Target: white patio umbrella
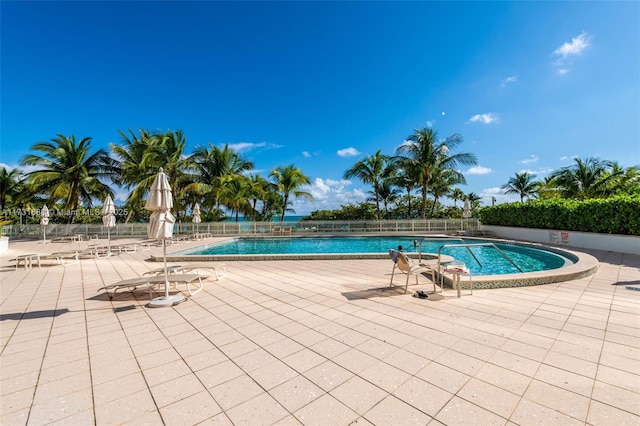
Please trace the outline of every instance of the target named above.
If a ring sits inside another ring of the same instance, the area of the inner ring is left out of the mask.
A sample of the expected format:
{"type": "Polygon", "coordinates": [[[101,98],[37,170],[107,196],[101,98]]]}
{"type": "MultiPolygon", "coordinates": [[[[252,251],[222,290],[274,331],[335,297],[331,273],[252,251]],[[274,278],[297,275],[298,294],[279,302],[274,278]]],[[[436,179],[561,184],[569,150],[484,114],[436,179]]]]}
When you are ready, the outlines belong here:
{"type": "Polygon", "coordinates": [[[104,202],[104,205],[102,209],[102,216],[103,226],[107,228],[108,234],[108,256],[111,256],[110,245],[110,228],[115,227],[116,223],[115,210],[115,206],[112,198],[108,195],[104,202]]]}
{"type": "MultiPolygon", "coordinates": [[[[198,224],[201,223],[201,216],[200,218],[201,213],[200,208],[198,203],[196,203],[193,208],[192,215],[192,221],[194,224],[198,224]]],[[[196,225],[194,225],[194,230],[195,232],[196,225]]]]}
{"type": "Polygon", "coordinates": [[[146,209],[152,211],[150,218],[148,230],[148,237],[152,239],[162,240],[163,244],[164,271],[165,281],[165,296],[152,299],[149,303],[148,307],[165,307],[172,306],[186,300],[186,297],[179,295],[170,296],[166,257],[166,240],[172,238],[175,219],[169,211],[173,206],[172,191],[162,168],[161,167],[151,186],[150,193],[145,205],[146,209]]]}
{"type": "Polygon", "coordinates": [[[40,223],[43,227],[43,242],[47,243],[46,242],[46,227],[49,223],[49,210],[46,205],[44,205],[41,210],[41,219],[40,223]]]}
{"type": "Polygon", "coordinates": [[[471,206],[469,201],[467,200],[464,201],[463,216],[465,218],[470,218],[471,216],[471,206]]]}

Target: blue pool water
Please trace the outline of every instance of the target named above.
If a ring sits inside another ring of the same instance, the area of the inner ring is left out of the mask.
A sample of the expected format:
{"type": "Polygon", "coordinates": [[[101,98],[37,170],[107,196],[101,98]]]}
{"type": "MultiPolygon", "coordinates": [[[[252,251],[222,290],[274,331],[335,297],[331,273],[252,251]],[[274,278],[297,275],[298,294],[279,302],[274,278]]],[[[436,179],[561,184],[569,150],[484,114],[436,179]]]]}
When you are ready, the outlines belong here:
{"type": "MultiPolygon", "coordinates": [[[[380,253],[387,253],[389,249],[396,249],[401,245],[405,252],[418,253],[418,248],[413,246],[415,238],[398,236],[382,236],[380,237],[307,237],[285,238],[240,238],[181,251],[174,254],[187,255],[231,255],[254,254],[291,254],[380,253]]],[[[519,271],[493,248],[485,246],[474,246],[469,248],[473,255],[465,247],[444,247],[441,252],[465,263],[472,273],[478,275],[489,275],[519,273],[519,271]]],[[[525,272],[541,271],[560,268],[572,262],[556,253],[535,248],[492,242],[497,246],[525,272]]],[[[461,240],[444,239],[436,240],[430,239],[422,242],[422,252],[436,253],[443,245],[462,244],[461,240]]],[[[468,240],[464,243],[472,244],[481,242],[477,240],[468,240]]],[[[421,241],[420,236],[416,241],[421,241]]]]}

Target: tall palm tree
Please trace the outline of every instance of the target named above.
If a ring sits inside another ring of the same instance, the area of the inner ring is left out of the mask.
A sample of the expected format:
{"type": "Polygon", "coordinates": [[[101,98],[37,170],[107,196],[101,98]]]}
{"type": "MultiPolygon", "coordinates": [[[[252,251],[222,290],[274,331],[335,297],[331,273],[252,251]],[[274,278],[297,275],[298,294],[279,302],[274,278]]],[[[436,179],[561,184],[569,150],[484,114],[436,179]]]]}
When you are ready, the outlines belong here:
{"type": "Polygon", "coordinates": [[[418,185],[417,183],[419,179],[419,171],[411,160],[402,156],[394,156],[389,159],[388,168],[394,171],[392,172],[389,177],[395,185],[405,190],[407,195],[407,205],[408,209],[407,214],[407,218],[412,218],[411,203],[412,192],[418,185]]]}
{"type": "Polygon", "coordinates": [[[227,144],[220,148],[210,143],[207,147],[197,147],[190,158],[194,172],[192,178],[192,182],[185,186],[185,192],[194,192],[198,196],[202,198],[203,205],[212,208],[216,207],[220,192],[223,188],[222,180],[227,176],[241,175],[253,169],[254,165],[251,161],[245,159],[232,149],[227,144]]]}
{"type": "Polygon", "coordinates": [[[243,214],[243,216],[252,217],[253,215],[253,211],[250,199],[251,195],[251,187],[249,178],[236,174],[228,175],[222,178],[222,190],[220,194],[220,199],[221,203],[228,207],[235,216],[235,221],[239,222],[239,214],[243,214]]]}
{"type": "Polygon", "coordinates": [[[471,208],[474,209],[480,206],[481,197],[477,194],[473,192],[469,192],[465,197],[465,200],[469,201],[471,208]]]}
{"type": "Polygon", "coordinates": [[[91,207],[94,199],[102,199],[107,195],[113,196],[113,191],[101,179],[111,179],[116,172],[116,161],[111,159],[103,149],[91,153],[91,138],[87,137],[77,141],[74,135],[68,137],[59,134],[48,142],[40,142],[33,145],[31,149],[43,153],[43,155],[29,154],[22,159],[22,165],[29,166],[37,166],[36,170],[26,174],[26,181],[34,185],[37,191],[44,194],[52,202],[62,201],[62,208],[70,210],[69,222],[73,222],[77,210],[82,202],[91,207]]]}
{"type": "Polygon", "coordinates": [[[551,175],[555,180],[564,197],[581,199],[602,197],[607,195],[607,189],[611,181],[617,179],[622,173],[620,170],[614,171],[612,162],[592,157],[583,160],[576,157],[574,165],[563,168],[551,175]]]}
{"type": "Polygon", "coordinates": [[[13,197],[21,192],[21,171],[17,168],[8,171],[6,167],[2,167],[0,170],[0,211],[4,211],[7,201],[13,201],[13,197]]]}
{"type": "Polygon", "coordinates": [[[426,210],[428,190],[435,173],[445,169],[454,169],[461,165],[473,165],[477,164],[477,159],[475,155],[470,153],[464,153],[452,154],[452,152],[464,139],[458,134],[451,135],[443,141],[439,140],[436,131],[431,128],[424,128],[422,129],[415,129],[413,134],[409,136],[405,142],[396,149],[398,153],[404,155],[411,162],[413,167],[418,170],[418,182],[421,186],[422,194],[422,202],[421,213],[422,219],[426,219],[426,210]]]}
{"type": "Polygon", "coordinates": [[[192,166],[190,158],[186,156],[185,152],[187,139],[181,130],[169,130],[164,133],[157,133],[156,136],[159,140],[158,146],[158,150],[154,153],[155,157],[153,161],[158,168],[162,167],[167,177],[169,184],[172,189],[172,194],[176,213],[176,217],[180,217],[180,212],[187,208],[182,201],[183,189],[188,185],[190,178],[186,172],[192,166]]]}
{"type": "Polygon", "coordinates": [[[508,183],[501,186],[501,189],[505,191],[505,194],[518,194],[520,197],[520,201],[523,202],[525,197],[531,199],[537,196],[540,186],[540,182],[535,180],[535,176],[525,171],[524,172],[515,174],[515,177],[511,177],[508,183]]]}
{"type": "Polygon", "coordinates": [[[453,169],[445,169],[434,173],[430,188],[430,192],[434,197],[434,201],[431,212],[432,217],[441,197],[445,196],[450,193],[452,186],[460,184],[467,184],[463,174],[453,169]]]}
{"type": "Polygon", "coordinates": [[[299,189],[304,185],[310,185],[310,179],[298,168],[297,168],[292,164],[284,166],[280,166],[271,171],[270,175],[274,180],[277,187],[283,198],[282,211],[280,220],[284,221],[285,214],[287,211],[296,212],[288,208],[291,196],[296,197],[302,197],[313,201],[313,196],[309,193],[299,189]]]}
{"type": "Polygon", "coordinates": [[[138,137],[130,128],[127,133],[119,130],[121,140],[120,144],[111,143],[110,148],[117,160],[118,173],[114,180],[116,184],[131,190],[127,199],[127,204],[129,212],[126,222],[128,222],[132,215],[137,214],[138,206],[142,206],[142,202],[153,182],[160,166],[157,162],[160,139],[148,131],[140,128],[138,137]]]}
{"type": "Polygon", "coordinates": [[[369,156],[364,159],[357,162],[348,170],[344,174],[344,178],[347,179],[355,178],[360,179],[363,183],[372,185],[374,190],[374,198],[376,202],[377,219],[381,220],[380,207],[380,187],[383,179],[389,174],[389,170],[387,167],[388,157],[382,154],[380,149],[373,155],[369,156]]]}
{"type": "Polygon", "coordinates": [[[454,207],[457,207],[457,201],[460,200],[464,200],[465,195],[463,191],[459,188],[455,188],[450,192],[449,196],[454,202],[454,207]]]}
{"type": "Polygon", "coordinates": [[[376,198],[375,191],[367,191],[372,196],[367,199],[367,201],[382,201],[384,210],[384,218],[388,220],[389,212],[388,207],[390,203],[395,203],[399,197],[401,192],[393,183],[390,179],[386,179],[382,181],[379,187],[379,191],[376,198]]]}

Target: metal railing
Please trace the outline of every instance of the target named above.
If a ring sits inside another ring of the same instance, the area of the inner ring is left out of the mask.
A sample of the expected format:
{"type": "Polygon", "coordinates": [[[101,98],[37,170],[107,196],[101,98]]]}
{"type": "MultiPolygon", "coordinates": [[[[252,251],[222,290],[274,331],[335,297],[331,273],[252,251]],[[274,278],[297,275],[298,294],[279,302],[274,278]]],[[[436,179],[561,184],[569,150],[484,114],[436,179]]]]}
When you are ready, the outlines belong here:
{"type": "MultiPolygon", "coordinates": [[[[210,233],[214,235],[241,235],[264,236],[273,235],[275,227],[291,227],[292,234],[299,235],[321,233],[331,234],[340,233],[405,233],[410,234],[443,233],[479,230],[479,221],[475,219],[431,219],[427,220],[386,220],[380,221],[372,220],[356,221],[294,221],[274,222],[212,222],[196,224],[188,222],[174,224],[174,234],[210,233]]],[[[100,224],[50,224],[46,226],[46,238],[76,235],[80,234],[90,236],[107,237],[107,229],[100,224]]],[[[37,224],[30,224],[22,225],[12,224],[3,227],[2,234],[11,237],[42,237],[44,226],[37,224]]],[[[111,237],[121,237],[146,236],[148,227],[148,223],[120,223],[110,229],[111,237]]]]}
{"type": "Polygon", "coordinates": [[[440,259],[442,248],[450,248],[463,247],[467,249],[467,250],[478,264],[481,268],[483,265],[471,249],[471,247],[482,246],[486,246],[494,249],[506,260],[520,272],[522,273],[523,271],[515,262],[498,247],[493,243],[474,243],[470,244],[446,244],[440,247],[438,251],[438,256],[440,259]]]}

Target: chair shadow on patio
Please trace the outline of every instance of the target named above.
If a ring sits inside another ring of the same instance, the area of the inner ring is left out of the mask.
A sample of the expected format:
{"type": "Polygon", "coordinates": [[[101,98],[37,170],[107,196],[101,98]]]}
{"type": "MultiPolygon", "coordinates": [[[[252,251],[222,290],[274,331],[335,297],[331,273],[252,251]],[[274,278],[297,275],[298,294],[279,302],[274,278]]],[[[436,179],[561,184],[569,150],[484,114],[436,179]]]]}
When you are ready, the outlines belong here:
{"type": "MultiPolygon", "coordinates": [[[[401,296],[405,295],[402,287],[393,287],[383,286],[385,287],[374,288],[340,293],[348,300],[366,299],[378,297],[401,296]]],[[[444,298],[441,294],[433,293],[428,293],[428,298],[423,300],[429,300],[433,301],[438,300],[443,300],[444,298]]]]}

